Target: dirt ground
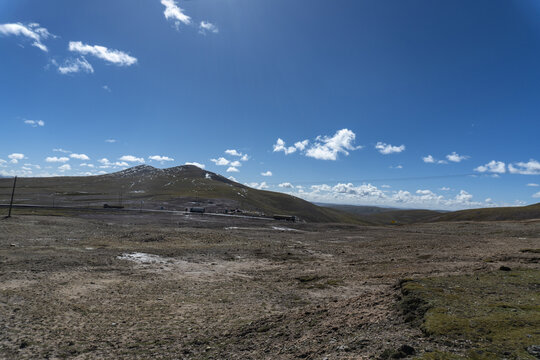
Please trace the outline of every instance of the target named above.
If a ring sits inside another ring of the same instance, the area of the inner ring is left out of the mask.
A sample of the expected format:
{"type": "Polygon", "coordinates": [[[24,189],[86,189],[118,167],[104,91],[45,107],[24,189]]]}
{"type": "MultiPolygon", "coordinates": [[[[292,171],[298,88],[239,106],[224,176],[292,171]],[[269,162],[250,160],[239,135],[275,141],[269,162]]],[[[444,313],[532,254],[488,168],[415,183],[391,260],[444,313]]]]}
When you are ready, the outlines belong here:
{"type": "Polygon", "coordinates": [[[18,215],[0,222],[0,359],[46,358],[105,359],[137,358],[142,359],[375,359],[386,349],[409,345],[419,353],[449,346],[424,337],[421,331],[405,322],[397,306],[399,291],[396,285],[400,279],[497,270],[502,264],[514,268],[538,267],[538,253],[519,251],[538,247],[540,243],[540,222],[440,223],[389,227],[370,227],[328,224],[296,224],[274,221],[143,213],[139,214],[79,214],[75,216],[18,215]]]}

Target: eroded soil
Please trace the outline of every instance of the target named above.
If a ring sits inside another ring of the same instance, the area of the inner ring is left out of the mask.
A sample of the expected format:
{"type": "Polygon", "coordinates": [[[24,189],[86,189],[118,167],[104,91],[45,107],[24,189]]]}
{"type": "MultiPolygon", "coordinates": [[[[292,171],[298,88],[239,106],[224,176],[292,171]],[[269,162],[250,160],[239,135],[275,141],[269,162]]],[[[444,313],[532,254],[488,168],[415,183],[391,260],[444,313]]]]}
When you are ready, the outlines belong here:
{"type": "Polygon", "coordinates": [[[519,251],[538,248],[540,243],[540,222],[444,223],[389,227],[295,224],[272,221],[203,217],[189,218],[155,214],[81,215],[76,217],[44,216],[17,216],[0,222],[0,358],[89,358],[238,359],[375,359],[385,350],[406,344],[420,351],[439,349],[442,345],[433,343],[417,328],[405,322],[397,306],[399,292],[396,285],[400,279],[473,273],[498,269],[502,265],[514,268],[538,267],[539,253],[519,251]]]}

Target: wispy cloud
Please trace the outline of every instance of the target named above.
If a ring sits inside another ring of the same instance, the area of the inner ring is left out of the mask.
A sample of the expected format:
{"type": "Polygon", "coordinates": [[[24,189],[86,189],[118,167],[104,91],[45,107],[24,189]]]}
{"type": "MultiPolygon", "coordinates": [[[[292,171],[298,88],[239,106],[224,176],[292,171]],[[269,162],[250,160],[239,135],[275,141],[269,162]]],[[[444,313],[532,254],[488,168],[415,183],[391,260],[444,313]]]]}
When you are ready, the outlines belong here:
{"type": "Polygon", "coordinates": [[[110,160],[106,158],[103,158],[97,161],[101,164],[103,164],[99,167],[104,169],[114,167],[127,167],[130,165],[125,161],[115,162],[111,162],[110,160]]]}
{"type": "Polygon", "coordinates": [[[110,143],[115,143],[118,141],[115,139],[106,139],[105,142],[110,143]]]}
{"type": "Polygon", "coordinates": [[[119,158],[120,161],[131,162],[141,163],[145,163],[145,162],[144,158],[134,157],[136,156],[130,155],[125,155],[119,158]]]}
{"type": "Polygon", "coordinates": [[[201,21],[199,27],[199,33],[206,35],[207,32],[214,33],[216,34],[219,33],[219,30],[217,26],[209,22],[203,21],[201,21]]]}
{"type": "Polygon", "coordinates": [[[400,153],[404,151],[406,147],[404,146],[406,145],[395,146],[381,142],[377,142],[376,146],[375,144],[375,149],[376,149],[382,154],[386,155],[396,153],[400,153]]]}
{"type": "Polygon", "coordinates": [[[173,20],[176,28],[178,30],[180,26],[180,22],[188,26],[191,22],[191,17],[185,14],[183,9],[180,8],[175,0],[161,0],[161,4],[165,6],[164,15],[167,20],[173,20]]]}
{"type": "Polygon", "coordinates": [[[531,159],[527,162],[520,162],[513,164],[508,165],[508,169],[510,173],[514,174],[531,175],[540,175],[540,164],[537,160],[531,159]]]}
{"type": "Polygon", "coordinates": [[[24,123],[33,127],[41,127],[45,126],[45,122],[42,120],[24,120],[24,123]]]}
{"type": "Polygon", "coordinates": [[[540,185],[536,183],[528,183],[527,186],[530,187],[539,187],[540,185]]]}
{"type": "Polygon", "coordinates": [[[71,166],[69,164],[65,164],[60,166],[59,165],[58,170],[61,170],[59,171],[63,172],[71,170],[71,166]]]}
{"type": "Polygon", "coordinates": [[[83,72],[88,73],[94,73],[94,69],[90,63],[83,57],[73,59],[67,59],[63,65],[58,65],[58,72],[64,75],[75,73],[83,72]]]}
{"type": "Polygon", "coordinates": [[[283,182],[285,183],[280,183],[278,186],[281,188],[292,189],[295,187],[289,182],[283,182]]]}
{"type": "Polygon", "coordinates": [[[58,163],[56,162],[64,163],[69,161],[70,160],[69,157],[59,157],[53,156],[55,157],[47,157],[45,160],[46,162],[51,163],[58,163]]]}
{"type": "Polygon", "coordinates": [[[151,160],[161,162],[161,163],[166,162],[174,161],[174,159],[167,156],[166,156],[155,155],[147,157],[151,160]]]}
{"type": "Polygon", "coordinates": [[[42,41],[47,39],[50,37],[54,38],[56,36],[53,35],[45,28],[36,23],[32,23],[27,25],[20,23],[9,23],[5,24],[0,24],[0,35],[9,36],[22,36],[27,38],[33,41],[32,46],[36,47],[45,52],[48,52],[48,48],[44,45],[42,41]]]}
{"type": "Polygon", "coordinates": [[[233,166],[231,166],[225,171],[228,172],[239,172],[239,169],[233,166]]]}
{"type": "Polygon", "coordinates": [[[106,85],[103,85],[102,88],[103,89],[108,92],[109,92],[109,93],[113,91],[108,87],[110,86],[106,85]]]}
{"type": "Polygon", "coordinates": [[[70,153],[72,152],[61,148],[56,148],[52,150],[54,151],[53,152],[69,153],[70,153]]]}
{"type": "Polygon", "coordinates": [[[113,64],[120,66],[130,66],[137,63],[137,59],[122,51],[113,49],[108,49],[107,47],[98,45],[91,45],[85,44],[79,41],[69,41],[69,50],[83,55],[91,55],[113,64]]]}
{"type": "Polygon", "coordinates": [[[458,163],[469,158],[469,156],[465,155],[461,155],[457,154],[455,151],[450,154],[446,155],[447,160],[449,161],[458,163]]]}
{"type": "Polygon", "coordinates": [[[262,176],[269,177],[273,175],[273,173],[269,170],[265,172],[262,172],[261,174],[262,176]]]}
{"type": "Polygon", "coordinates": [[[540,192],[538,192],[534,194],[531,196],[534,198],[540,198],[540,192]]]}

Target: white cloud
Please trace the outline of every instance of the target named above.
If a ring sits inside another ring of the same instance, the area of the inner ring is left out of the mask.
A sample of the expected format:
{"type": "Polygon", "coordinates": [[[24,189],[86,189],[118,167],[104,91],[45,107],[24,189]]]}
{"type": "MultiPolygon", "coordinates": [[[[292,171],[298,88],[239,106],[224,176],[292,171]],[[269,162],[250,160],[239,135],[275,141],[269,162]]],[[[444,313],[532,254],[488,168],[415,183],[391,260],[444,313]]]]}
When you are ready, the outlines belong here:
{"type": "Polygon", "coordinates": [[[115,143],[118,141],[115,139],[106,139],[105,142],[110,143],[115,143]]]}
{"type": "Polygon", "coordinates": [[[269,187],[266,182],[256,183],[258,182],[247,183],[246,185],[253,188],[261,190],[268,189],[269,187]]]}
{"type": "Polygon", "coordinates": [[[305,140],[301,141],[295,142],[294,147],[299,150],[302,151],[306,148],[309,143],[309,140],[305,140]]]}
{"type": "Polygon", "coordinates": [[[513,164],[508,165],[509,172],[513,174],[534,175],[540,175],[540,162],[537,161],[533,159],[531,159],[527,162],[520,162],[513,164]]]}
{"type": "Polygon", "coordinates": [[[281,188],[285,188],[292,189],[295,187],[289,182],[283,182],[285,183],[280,183],[278,186],[281,188]]]}
{"type": "Polygon", "coordinates": [[[499,174],[502,174],[506,172],[506,166],[504,162],[492,160],[492,161],[484,165],[478,167],[473,170],[481,173],[488,172],[499,174]]]}
{"type": "Polygon", "coordinates": [[[58,169],[63,172],[66,171],[67,171],[71,170],[71,166],[69,164],[65,164],[60,166],[59,165],[58,169]]]}
{"type": "Polygon", "coordinates": [[[239,170],[235,167],[232,166],[230,167],[225,171],[228,172],[239,172],[239,170]]]}
{"type": "Polygon", "coordinates": [[[90,73],[94,73],[94,69],[90,63],[83,57],[73,59],[67,59],[64,64],[58,67],[59,72],[64,75],[68,74],[81,72],[90,73]]]}
{"type": "Polygon", "coordinates": [[[15,164],[19,163],[17,162],[26,158],[25,157],[24,154],[18,153],[13,153],[9,155],[8,154],[8,159],[9,157],[11,163],[15,164]]]}
{"type": "Polygon", "coordinates": [[[240,160],[245,162],[246,161],[250,160],[249,159],[249,158],[248,154],[244,154],[241,158],[240,160]]]}
{"type": "Polygon", "coordinates": [[[84,44],[79,41],[69,41],[69,49],[70,51],[79,53],[83,55],[92,55],[96,57],[119,66],[129,66],[134,64],[138,61],[136,58],[131,56],[124,52],[117,50],[98,45],[92,45],[84,44]]]}
{"type": "Polygon", "coordinates": [[[164,15],[167,20],[171,19],[175,22],[175,26],[178,31],[181,22],[186,25],[188,25],[191,23],[191,18],[183,12],[184,10],[180,8],[177,4],[175,0],[161,0],[161,4],[165,6],[164,15]]]}
{"type": "Polygon", "coordinates": [[[233,167],[241,167],[242,165],[243,164],[239,161],[231,161],[229,165],[233,167]]]}
{"type": "Polygon", "coordinates": [[[215,163],[215,165],[222,166],[226,166],[230,164],[230,161],[222,157],[221,157],[217,159],[210,159],[211,161],[215,163]]]}
{"type": "Polygon", "coordinates": [[[228,149],[224,151],[226,152],[225,153],[231,156],[235,156],[239,157],[243,156],[243,154],[234,149],[228,149]]]}
{"type": "Polygon", "coordinates": [[[78,166],[85,167],[93,168],[96,167],[92,164],[84,163],[82,163],[78,166]]]}
{"type": "Polygon", "coordinates": [[[351,183],[339,183],[333,186],[327,184],[313,185],[307,191],[301,188],[297,189],[293,188],[291,183],[283,183],[282,189],[287,189],[290,194],[303,198],[309,201],[332,203],[389,206],[396,206],[409,208],[456,209],[471,208],[485,206],[495,206],[495,202],[485,202],[475,201],[472,195],[463,189],[459,193],[453,197],[446,197],[428,189],[418,189],[413,191],[409,191],[404,189],[397,189],[393,191],[383,189],[371,184],[356,185],[351,183]]]}
{"type": "Polygon", "coordinates": [[[45,124],[46,123],[42,120],[24,120],[24,123],[32,126],[33,127],[43,127],[45,124]]]}
{"type": "Polygon", "coordinates": [[[363,184],[359,186],[355,186],[351,183],[343,184],[345,183],[339,183],[331,189],[336,193],[355,195],[361,197],[368,197],[381,198],[385,196],[383,191],[379,190],[377,187],[370,184],[363,184]]]}
{"type": "Polygon", "coordinates": [[[54,38],[55,36],[49,33],[47,29],[42,27],[37,23],[33,23],[26,25],[19,23],[10,23],[6,24],[0,24],[0,34],[6,36],[12,35],[15,36],[23,36],[33,41],[32,45],[47,53],[48,49],[42,42],[50,37],[54,38]]]}
{"type": "Polygon", "coordinates": [[[166,156],[155,155],[147,157],[151,160],[158,161],[158,162],[162,162],[162,163],[166,161],[174,161],[174,159],[167,156],[166,156]]]}
{"type": "Polygon", "coordinates": [[[376,146],[375,144],[375,149],[376,149],[382,154],[386,155],[396,153],[400,153],[404,151],[405,149],[405,145],[395,146],[381,142],[377,142],[376,146]]]}
{"type": "Polygon", "coordinates": [[[0,167],[5,167],[6,165],[4,164],[7,164],[7,161],[2,159],[0,159],[0,167]]]}
{"type": "Polygon", "coordinates": [[[208,32],[215,33],[216,35],[219,31],[219,30],[216,25],[213,24],[209,22],[203,21],[201,21],[199,27],[199,33],[200,33],[204,35],[208,32]]]}
{"type": "Polygon", "coordinates": [[[527,186],[532,187],[539,187],[540,185],[535,183],[528,183],[527,186]]]}
{"type": "Polygon", "coordinates": [[[75,159],[88,161],[89,160],[91,159],[85,154],[77,154],[73,153],[75,154],[70,154],[70,157],[75,159]]]}
{"type": "Polygon", "coordinates": [[[443,187],[439,189],[442,191],[448,191],[452,190],[448,187],[443,187]]]}
{"type": "Polygon", "coordinates": [[[262,172],[261,174],[262,176],[269,177],[273,175],[273,173],[269,170],[265,172],[262,172]]]}
{"type": "Polygon", "coordinates": [[[103,85],[102,88],[103,89],[108,92],[110,93],[112,91],[109,87],[108,85],[103,85]]]}
{"type": "Polygon", "coordinates": [[[434,163],[435,161],[434,157],[432,155],[428,155],[428,156],[422,158],[425,163],[434,163]]]}
{"type": "Polygon", "coordinates": [[[238,182],[236,178],[233,176],[229,176],[228,179],[235,182],[238,182]]]}
{"type": "Polygon", "coordinates": [[[125,155],[119,158],[120,161],[131,162],[145,163],[145,162],[144,158],[139,158],[132,155],[125,155]]]}
{"type": "Polygon", "coordinates": [[[455,152],[451,152],[453,153],[446,155],[447,160],[449,161],[458,163],[461,162],[461,161],[469,158],[469,156],[465,155],[460,155],[455,152]]]}
{"type": "Polygon", "coordinates": [[[333,137],[323,136],[318,136],[314,145],[313,145],[306,151],[306,156],[321,160],[336,160],[339,153],[349,155],[348,150],[355,150],[361,148],[361,146],[354,146],[353,144],[356,136],[355,133],[347,129],[341,129],[335,133],[333,137]]]}
{"type": "Polygon", "coordinates": [[[46,162],[53,163],[57,162],[64,163],[69,161],[69,158],[67,157],[59,157],[53,156],[55,157],[47,157],[45,160],[46,162]]]}
{"type": "MultiPolygon", "coordinates": [[[[128,167],[129,165],[126,161],[114,162],[110,162],[107,158],[103,158],[97,161],[102,164],[100,167],[100,168],[104,169],[114,167],[128,167]]],[[[144,159],[140,158],[135,158],[140,160],[142,159],[144,162],[144,159]]]]}
{"type": "Polygon", "coordinates": [[[538,192],[534,194],[531,196],[534,198],[540,198],[540,192],[538,192]]]}
{"type": "Polygon", "coordinates": [[[186,162],[185,165],[191,165],[196,166],[202,169],[205,169],[205,165],[197,162],[186,162]]]}
{"type": "Polygon", "coordinates": [[[321,184],[323,185],[312,185],[311,188],[314,192],[331,191],[332,189],[332,187],[326,184],[321,184]]]}
{"type": "Polygon", "coordinates": [[[276,142],[277,143],[273,145],[273,152],[278,152],[282,151],[287,155],[293,153],[297,151],[297,148],[294,146],[286,147],[286,145],[284,141],[280,138],[278,138],[276,142]]]}
{"type": "Polygon", "coordinates": [[[61,148],[56,148],[51,151],[55,152],[68,153],[70,153],[72,152],[61,148]]]}

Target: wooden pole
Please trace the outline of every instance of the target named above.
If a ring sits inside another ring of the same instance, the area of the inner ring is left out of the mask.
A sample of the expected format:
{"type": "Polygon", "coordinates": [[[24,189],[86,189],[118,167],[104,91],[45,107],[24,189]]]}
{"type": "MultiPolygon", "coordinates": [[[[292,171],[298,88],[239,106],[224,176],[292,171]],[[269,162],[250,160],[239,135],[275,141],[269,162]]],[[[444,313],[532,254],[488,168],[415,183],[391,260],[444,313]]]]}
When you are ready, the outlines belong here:
{"type": "Polygon", "coordinates": [[[13,184],[13,187],[11,197],[9,210],[7,218],[10,218],[11,216],[12,209],[14,197],[15,189],[16,188],[17,176],[15,176],[13,184]]]}

